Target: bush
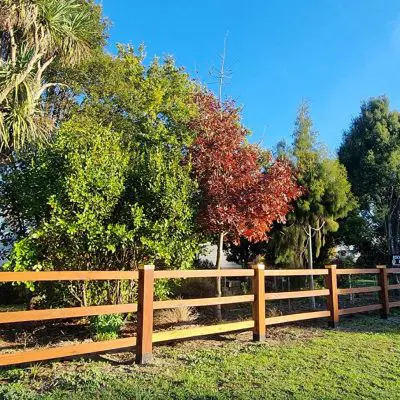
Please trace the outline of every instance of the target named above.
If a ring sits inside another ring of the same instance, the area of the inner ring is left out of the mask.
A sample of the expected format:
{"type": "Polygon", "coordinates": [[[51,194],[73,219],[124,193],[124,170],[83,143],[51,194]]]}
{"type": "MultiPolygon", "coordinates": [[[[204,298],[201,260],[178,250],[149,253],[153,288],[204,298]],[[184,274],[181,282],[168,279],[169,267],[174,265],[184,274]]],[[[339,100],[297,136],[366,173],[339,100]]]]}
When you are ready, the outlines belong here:
{"type": "Polygon", "coordinates": [[[90,327],[94,340],[99,341],[116,339],[119,335],[124,324],[124,317],[120,314],[113,314],[109,315],[104,315],[94,316],[90,317],[90,327]]]}
{"type": "Polygon", "coordinates": [[[180,286],[175,289],[174,293],[178,296],[184,298],[191,298],[212,297],[216,296],[216,289],[215,278],[195,278],[191,279],[183,280],[180,286]]]}
{"type": "Polygon", "coordinates": [[[4,283],[0,285],[0,304],[5,305],[19,304],[23,303],[27,303],[29,299],[29,293],[24,286],[15,286],[11,283],[4,283]]]}

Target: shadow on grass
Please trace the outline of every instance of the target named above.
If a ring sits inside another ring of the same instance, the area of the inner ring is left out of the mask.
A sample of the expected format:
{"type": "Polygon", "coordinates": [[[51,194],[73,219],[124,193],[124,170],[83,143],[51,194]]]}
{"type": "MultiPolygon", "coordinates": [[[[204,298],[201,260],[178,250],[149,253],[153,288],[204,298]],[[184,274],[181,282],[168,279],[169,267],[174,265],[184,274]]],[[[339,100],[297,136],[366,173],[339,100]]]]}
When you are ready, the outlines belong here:
{"type": "Polygon", "coordinates": [[[322,331],[323,332],[332,332],[336,331],[340,332],[369,333],[371,334],[376,333],[380,334],[385,333],[396,334],[400,334],[400,311],[393,311],[387,319],[381,318],[379,312],[369,312],[350,315],[340,317],[340,322],[336,328],[329,327],[326,320],[312,321],[312,320],[299,323],[294,322],[289,325],[293,326],[297,326],[305,329],[310,328],[314,328],[322,331]]]}

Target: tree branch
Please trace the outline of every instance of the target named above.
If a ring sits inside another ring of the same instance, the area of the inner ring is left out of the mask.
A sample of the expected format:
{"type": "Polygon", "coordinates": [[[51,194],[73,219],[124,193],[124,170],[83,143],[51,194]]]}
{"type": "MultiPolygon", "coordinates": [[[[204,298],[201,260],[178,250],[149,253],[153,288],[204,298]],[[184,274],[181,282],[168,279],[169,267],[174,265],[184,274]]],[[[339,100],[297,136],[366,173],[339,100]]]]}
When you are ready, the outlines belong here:
{"type": "Polygon", "coordinates": [[[0,104],[2,104],[9,94],[13,91],[15,87],[20,85],[27,77],[29,74],[33,69],[38,60],[42,57],[43,53],[37,53],[32,56],[32,57],[25,70],[23,73],[17,75],[17,79],[13,82],[6,86],[0,94],[0,104]]]}
{"type": "Polygon", "coordinates": [[[311,227],[312,230],[316,231],[320,231],[323,227],[325,225],[326,221],[324,221],[320,227],[316,228],[311,227]]]}
{"type": "Polygon", "coordinates": [[[38,90],[39,90],[40,86],[41,86],[42,76],[44,72],[55,58],[55,56],[51,56],[47,61],[46,60],[42,66],[42,64],[41,59],[38,60],[37,65],[38,69],[36,75],[36,82],[38,90]]]}
{"type": "Polygon", "coordinates": [[[9,22],[8,31],[10,38],[11,56],[11,62],[13,67],[17,66],[16,65],[17,49],[17,47],[15,39],[14,31],[11,26],[11,22],[10,24],[9,22]]]}
{"type": "Polygon", "coordinates": [[[48,83],[44,85],[43,85],[40,90],[36,93],[35,97],[35,101],[38,101],[43,93],[49,88],[51,87],[58,86],[69,87],[68,85],[60,83],[48,83]]]}

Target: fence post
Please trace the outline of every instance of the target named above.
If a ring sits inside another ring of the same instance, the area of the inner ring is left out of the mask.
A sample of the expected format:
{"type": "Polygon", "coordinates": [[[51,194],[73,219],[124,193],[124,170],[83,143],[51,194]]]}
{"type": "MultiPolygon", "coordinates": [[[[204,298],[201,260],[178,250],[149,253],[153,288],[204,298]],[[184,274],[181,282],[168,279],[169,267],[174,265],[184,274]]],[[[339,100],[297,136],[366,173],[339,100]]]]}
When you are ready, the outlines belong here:
{"type": "Polygon", "coordinates": [[[381,289],[380,296],[382,305],[381,316],[382,318],[387,319],[389,315],[390,311],[389,301],[388,282],[388,275],[387,270],[385,265],[378,265],[377,268],[380,269],[379,279],[379,283],[381,287],[381,289]]]}
{"type": "Polygon", "coordinates": [[[329,265],[325,267],[328,269],[328,274],[326,277],[326,285],[329,290],[328,303],[328,307],[330,314],[329,326],[334,328],[338,326],[339,320],[339,307],[337,285],[337,274],[336,265],[329,265]]]}
{"type": "Polygon", "coordinates": [[[255,324],[253,330],[253,341],[261,342],[265,341],[266,330],[265,315],[266,304],[265,303],[265,266],[261,263],[251,265],[254,270],[254,274],[252,282],[252,291],[254,295],[254,300],[252,309],[253,319],[255,324]]]}
{"type": "Polygon", "coordinates": [[[145,364],[151,362],[152,358],[152,344],[153,322],[153,307],[154,265],[141,265],[139,268],[139,280],[137,321],[137,333],[136,356],[136,363],[141,364],[145,364]]]}

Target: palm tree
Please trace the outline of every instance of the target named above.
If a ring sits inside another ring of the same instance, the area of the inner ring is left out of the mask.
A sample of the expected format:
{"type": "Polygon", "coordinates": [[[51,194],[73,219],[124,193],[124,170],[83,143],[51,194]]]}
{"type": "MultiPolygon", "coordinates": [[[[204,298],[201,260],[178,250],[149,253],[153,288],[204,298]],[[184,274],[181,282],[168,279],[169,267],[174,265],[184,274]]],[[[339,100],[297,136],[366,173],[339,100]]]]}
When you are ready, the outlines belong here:
{"type": "Polygon", "coordinates": [[[56,61],[66,65],[74,65],[86,57],[92,49],[93,37],[99,34],[99,13],[95,11],[97,7],[92,0],[0,0],[0,155],[3,157],[13,151],[17,151],[30,142],[43,140],[47,137],[53,126],[52,120],[46,116],[43,110],[43,99],[48,89],[61,84],[47,81],[46,72],[51,64],[56,61]]]}

